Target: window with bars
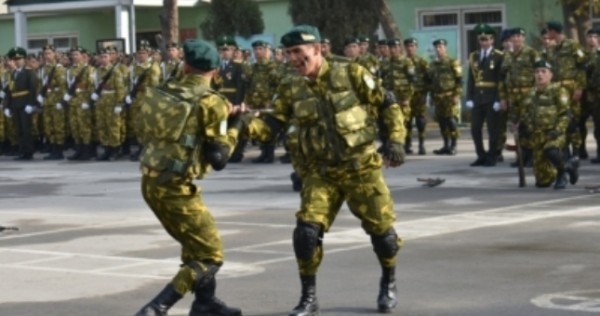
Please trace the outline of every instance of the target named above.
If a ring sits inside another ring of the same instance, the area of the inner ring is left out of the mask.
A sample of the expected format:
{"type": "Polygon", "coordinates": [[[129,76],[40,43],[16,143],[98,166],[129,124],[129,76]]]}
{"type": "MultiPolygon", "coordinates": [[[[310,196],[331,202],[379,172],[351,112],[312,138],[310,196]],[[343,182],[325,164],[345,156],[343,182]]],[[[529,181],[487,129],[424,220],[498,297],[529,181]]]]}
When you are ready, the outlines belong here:
{"type": "Polygon", "coordinates": [[[458,25],[458,13],[432,13],[430,14],[426,14],[422,15],[422,26],[426,27],[453,26],[458,25]]]}
{"type": "Polygon", "coordinates": [[[47,35],[39,36],[41,35],[33,36],[28,38],[28,43],[27,47],[30,52],[36,52],[42,49],[45,45],[50,44],[54,46],[56,50],[61,51],[68,51],[72,47],[78,45],[78,38],[76,35],[66,34],[59,35],[47,35]]]}

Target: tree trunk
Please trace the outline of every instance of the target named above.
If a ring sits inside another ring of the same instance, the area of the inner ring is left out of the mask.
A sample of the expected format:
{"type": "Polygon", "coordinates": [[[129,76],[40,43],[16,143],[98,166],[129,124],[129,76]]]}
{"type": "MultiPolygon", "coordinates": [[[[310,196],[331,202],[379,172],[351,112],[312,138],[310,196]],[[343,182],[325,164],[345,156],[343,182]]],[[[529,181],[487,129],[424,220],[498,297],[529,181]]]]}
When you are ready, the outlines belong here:
{"type": "Polygon", "coordinates": [[[591,21],[588,13],[581,16],[576,16],[576,10],[582,5],[577,1],[570,1],[562,0],[563,16],[565,24],[564,34],[568,37],[576,40],[583,45],[585,45],[585,40],[586,32],[591,26],[591,21]]]}
{"type": "Polygon", "coordinates": [[[379,15],[379,19],[382,26],[384,32],[387,38],[401,38],[401,33],[394,19],[392,12],[387,4],[386,0],[372,0],[377,9],[379,15]]]}
{"type": "Polygon", "coordinates": [[[165,50],[165,44],[173,42],[179,42],[179,20],[178,13],[177,0],[163,0],[163,8],[159,16],[160,24],[161,24],[162,42],[161,43],[157,43],[164,54],[165,50]]]}

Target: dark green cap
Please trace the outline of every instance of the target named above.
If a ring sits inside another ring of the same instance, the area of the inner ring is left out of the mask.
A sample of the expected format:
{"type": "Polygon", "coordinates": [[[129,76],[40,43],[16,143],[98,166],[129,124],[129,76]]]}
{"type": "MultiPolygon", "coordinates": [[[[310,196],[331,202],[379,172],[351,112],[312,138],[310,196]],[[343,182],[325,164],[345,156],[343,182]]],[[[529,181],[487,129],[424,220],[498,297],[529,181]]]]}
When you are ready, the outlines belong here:
{"type": "Polygon", "coordinates": [[[251,46],[254,48],[259,47],[269,48],[270,47],[270,43],[267,42],[262,40],[257,40],[253,42],[252,42],[251,46]]]}
{"type": "Polygon", "coordinates": [[[521,27],[516,27],[512,29],[511,35],[520,35],[525,36],[526,34],[526,30],[521,27]]]}
{"type": "Polygon", "coordinates": [[[322,40],[318,28],[310,25],[299,25],[291,29],[289,32],[282,36],[281,40],[281,44],[285,47],[289,47],[311,43],[318,43],[322,40]]]}
{"type": "Polygon", "coordinates": [[[545,60],[540,60],[534,63],[534,67],[535,69],[540,68],[546,68],[552,70],[552,65],[548,62],[545,60]]]}
{"type": "Polygon", "coordinates": [[[357,38],[360,43],[368,43],[370,42],[370,38],[368,36],[364,35],[358,35],[357,38]]]}
{"type": "Polygon", "coordinates": [[[600,35],[600,29],[598,28],[591,28],[593,29],[589,29],[586,33],[586,35],[600,35]]]}
{"type": "Polygon", "coordinates": [[[324,44],[331,44],[331,40],[329,38],[325,37],[324,36],[321,40],[321,43],[324,44]]]}
{"type": "Polygon", "coordinates": [[[204,71],[209,71],[218,67],[221,63],[219,55],[217,51],[212,45],[205,41],[201,40],[188,40],[183,44],[184,58],[186,63],[194,68],[204,71]]]}
{"type": "Polygon", "coordinates": [[[494,36],[496,33],[494,29],[495,28],[493,28],[487,24],[478,24],[474,29],[475,34],[476,34],[479,36],[486,35],[490,36],[494,36]]]}
{"type": "Polygon", "coordinates": [[[438,39],[432,42],[433,46],[442,45],[447,46],[447,41],[444,39],[438,39]]]}
{"type": "Polygon", "coordinates": [[[179,47],[178,43],[174,42],[170,42],[172,43],[168,43],[164,46],[168,49],[171,48],[177,48],[179,47]]]}
{"type": "Polygon", "coordinates": [[[550,21],[546,23],[546,29],[555,31],[558,33],[562,33],[563,31],[563,25],[561,22],[555,21],[550,21]]]}
{"type": "Polygon", "coordinates": [[[77,51],[78,52],[83,53],[84,49],[83,47],[79,46],[74,46],[70,48],[69,52],[73,52],[77,51]]]}
{"type": "Polygon", "coordinates": [[[507,41],[513,34],[513,29],[505,29],[500,33],[500,37],[499,38],[501,42],[507,41]]]}
{"type": "Polygon", "coordinates": [[[27,53],[25,49],[21,47],[15,47],[10,49],[7,55],[10,59],[14,59],[25,58],[25,57],[27,54],[27,53]]]}
{"type": "Polygon", "coordinates": [[[401,44],[402,43],[400,39],[396,38],[392,38],[394,39],[390,39],[387,41],[387,45],[390,46],[396,46],[401,44]]]}
{"type": "Polygon", "coordinates": [[[407,38],[403,41],[404,45],[413,44],[418,44],[418,42],[416,38],[408,37],[410,38],[407,38]]]}
{"type": "Polygon", "coordinates": [[[383,46],[387,45],[388,41],[387,39],[379,39],[377,43],[379,45],[383,46]]]}
{"type": "Polygon", "coordinates": [[[232,46],[237,47],[237,44],[234,37],[232,36],[224,35],[219,37],[215,40],[217,47],[222,48],[220,47],[232,46]]]}
{"type": "Polygon", "coordinates": [[[112,51],[113,50],[109,47],[105,47],[100,49],[99,49],[97,53],[98,55],[105,54],[110,54],[112,51]]]}
{"type": "Polygon", "coordinates": [[[144,39],[141,39],[139,43],[137,49],[139,51],[145,50],[146,51],[151,51],[151,47],[149,41],[144,39]]]}
{"type": "Polygon", "coordinates": [[[349,37],[344,40],[344,46],[346,46],[350,44],[359,44],[360,42],[358,38],[354,37],[349,37]]]}
{"type": "Polygon", "coordinates": [[[42,48],[42,51],[49,50],[53,51],[54,52],[56,51],[55,47],[51,44],[46,44],[48,45],[44,45],[42,48]]]}

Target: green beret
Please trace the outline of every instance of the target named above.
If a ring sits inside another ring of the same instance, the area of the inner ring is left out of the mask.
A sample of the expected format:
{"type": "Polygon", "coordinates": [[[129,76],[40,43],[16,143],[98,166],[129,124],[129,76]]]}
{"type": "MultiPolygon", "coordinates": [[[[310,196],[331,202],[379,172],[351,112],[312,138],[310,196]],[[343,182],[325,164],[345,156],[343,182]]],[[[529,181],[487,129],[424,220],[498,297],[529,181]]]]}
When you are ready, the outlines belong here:
{"type": "Polygon", "coordinates": [[[177,48],[179,47],[178,43],[174,42],[170,42],[172,43],[168,43],[164,46],[168,49],[171,48],[177,48]]]}
{"type": "Polygon", "coordinates": [[[83,54],[90,55],[90,53],[87,49],[83,48],[81,50],[82,55],[83,54]]]}
{"type": "Polygon", "coordinates": [[[324,44],[331,44],[331,42],[329,38],[325,37],[324,36],[321,40],[321,43],[324,44]]]}
{"type": "Polygon", "coordinates": [[[370,38],[368,36],[364,35],[358,35],[357,38],[360,43],[368,43],[370,42],[370,38]]]}
{"type": "Polygon", "coordinates": [[[501,31],[500,36],[499,38],[501,42],[507,41],[513,34],[513,29],[505,29],[501,31]]]}
{"type": "Polygon", "coordinates": [[[487,24],[478,24],[474,29],[475,34],[479,35],[477,36],[487,35],[494,36],[496,33],[494,29],[495,28],[493,28],[487,24]]]}
{"type": "Polygon", "coordinates": [[[379,45],[383,46],[387,45],[388,41],[387,39],[379,39],[377,43],[379,45]]]}
{"type": "Polygon", "coordinates": [[[321,40],[320,32],[316,27],[309,25],[300,25],[293,28],[289,32],[282,36],[281,40],[281,44],[285,47],[289,47],[311,43],[319,43],[321,40]]]}
{"type": "Polygon", "coordinates": [[[563,26],[561,22],[555,21],[551,21],[546,23],[546,29],[555,31],[558,33],[562,33],[563,31],[563,26]]]}
{"type": "Polygon", "coordinates": [[[151,47],[149,41],[142,39],[139,43],[137,49],[139,51],[143,50],[148,51],[152,50],[151,49],[151,47]]]}
{"type": "Polygon", "coordinates": [[[74,46],[70,48],[69,52],[78,52],[82,53],[84,51],[83,47],[79,46],[74,46]]]}
{"type": "Polygon", "coordinates": [[[9,50],[8,55],[7,53],[8,58],[13,59],[25,58],[25,57],[27,54],[26,50],[24,48],[20,47],[14,47],[9,50]]]}
{"type": "Polygon", "coordinates": [[[344,46],[346,46],[350,44],[359,44],[360,42],[360,40],[358,38],[354,37],[349,37],[344,40],[344,46]]]}
{"type": "Polygon", "coordinates": [[[42,51],[49,50],[53,51],[54,52],[56,51],[54,46],[51,44],[46,44],[48,45],[44,45],[42,48],[42,51]]]}
{"type": "Polygon", "coordinates": [[[444,39],[438,39],[432,42],[433,46],[442,45],[447,46],[447,41],[444,39]]]}
{"type": "Polygon", "coordinates": [[[254,48],[259,47],[269,48],[271,44],[265,41],[259,40],[255,40],[257,41],[252,42],[251,46],[254,48]]]}
{"type": "Polygon", "coordinates": [[[222,48],[228,46],[238,47],[237,46],[237,42],[236,42],[234,37],[233,36],[223,35],[224,36],[220,36],[216,41],[215,40],[217,47],[222,48]]]}
{"type": "Polygon", "coordinates": [[[387,45],[390,46],[396,46],[401,44],[402,43],[400,39],[396,38],[392,39],[390,39],[387,41],[387,45]]]}
{"type": "Polygon", "coordinates": [[[215,48],[207,42],[202,40],[188,40],[183,44],[184,58],[186,63],[194,68],[204,71],[209,71],[213,69],[218,68],[221,62],[220,59],[219,54],[215,48]]]}
{"type": "Polygon", "coordinates": [[[113,51],[112,50],[110,47],[107,47],[99,49],[97,53],[98,55],[105,54],[109,54],[113,51]]]}
{"type": "Polygon", "coordinates": [[[591,28],[593,29],[589,29],[586,33],[586,35],[600,35],[600,29],[598,28],[591,28]]]}
{"type": "Polygon", "coordinates": [[[526,34],[526,30],[520,27],[516,27],[512,29],[511,34],[512,35],[520,35],[525,36],[526,34]]]}
{"type": "Polygon", "coordinates": [[[408,38],[403,41],[404,45],[413,44],[418,44],[418,42],[416,38],[409,37],[411,38],[408,38]]]}
{"type": "Polygon", "coordinates": [[[552,70],[552,65],[548,62],[545,60],[540,60],[534,63],[534,67],[535,69],[540,68],[546,68],[550,70],[552,70]]]}

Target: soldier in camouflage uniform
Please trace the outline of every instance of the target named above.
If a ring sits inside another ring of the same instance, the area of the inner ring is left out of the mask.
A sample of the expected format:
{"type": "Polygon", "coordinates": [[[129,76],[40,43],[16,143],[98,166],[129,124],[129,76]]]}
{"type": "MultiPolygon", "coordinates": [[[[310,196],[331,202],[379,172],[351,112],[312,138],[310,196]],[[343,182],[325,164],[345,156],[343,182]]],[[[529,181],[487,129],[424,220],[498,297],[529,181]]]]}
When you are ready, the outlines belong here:
{"type": "Polygon", "coordinates": [[[179,45],[173,42],[166,45],[168,60],[161,62],[161,72],[162,76],[161,81],[165,82],[171,79],[178,80],[182,77],[183,73],[183,62],[180,58],[180,52],[179,45]]]}
{"type": "MultiPolygon", "coordinates": [[[[516,27],[511,31],[510,40],[512,49],[504,52],[504,60],[501,70],[504,78],[499,91],[501,102],[501,108],[508,108],[508,118],[515,127],[521,120],[524,112],[528,111],[525,103],[534,87],[534,64],[541,60],[538,52],[525,44],[525,31],[521,28],[516,27]]],[[[519,142],[522,149],[523,161],[524,165],[531,167],[533,164],[533,152],[527,135],[519,134],[519,142]]],[[[517,168],[518,162],[515,162],[510,165],[517,168]]]]}
{"type": "Polygon", "coordinates": [[[578,178],[577,167],[571,164],[566,165],[563,158],[562,150],[565,146],[567,129],[570,119],[568,113],[571,93],[558,82],[552,84],[553,68],[548,62],[542,60],[535,63],[535,87],[524,102],[526,107],[519,125],[519,132],[529,134],[534,157],[534,173],[537,187],[548,187],[554,182],[554,189],[564,189],[567,183],[565,171],[569,173],[570,183],[575,184],[578,178]]]}
{"type": "Polygon", "coordinates": [[[322,52],[321,50],[321,52],[323,57],[329,62],[336,62],[347,63],[351,61],[350,59],[343,56],[337,55],[331,52],[331,43],[329,38],[323,37],[321,41],[322,52]]]}
{"type": "MultiPolygon", "coordinates": [[[[587,101],[590,105],[591,116],[592,116],[594,123],[594,137],[596,141],[596,158],[589,160],[593,164],[600,164],[600,48],[596,48],[596,51],[590,52],[587,69],[587,79],[588,87],[586,93],[586,97],[587,101]]],[[[600,29],[596,29],[597,34],[600,34],[600,29]]],[[[600,41],[597,35],[596,40],[600,41]]]]}
{"type": "MultiPolygon", "coordinates": [[[[263,113],[272,110],[272,99],[275,93],[275,89],[278,84],[275,71],[277,66],[274,62],[270,60],[270,45],[262,40],[252,42],[253,51],[256,61],[252,66],[249,73],[246,74],[247,83],[244,103],[251,109],[263,113]]],[[[273,163],[276,140],[276,138],[269,143],[264,143],[260,145],[261,154],[251,162],[255,163],[273,163]]]]}
{"type": "MultiPolygon", "coordinates": [[[[590,117],[593,119],[594,117],[593,113],[596,106],[594,101],[590,101],[589,95],[589,91],[594,89],[600,82],[590,82],[591,78],[590,68],[591,68],[600,46],[600,29],[592,28],[586,32],[586,55],[585,59],[586,71],[586,84],[581,101],[581,107],[582,109],[580,119],[578,123],[582,141],[579,150],[579,159],[588,159],[589,155],[586,146],[586,141],[588,133],[587,122],[590,117]]],[[[597,131],[600,126],[596,125],[595,128],[597,131]]]]}
{"type": "Polygon", "coordinates": [[[359,39],[355,37],[349,37],[344,40],[344,56],[350,60],[354,62],[358,61],[358,59],[360,55],[359,39]]]}
{"type": "MultiPolygon", "coordinates": [[[[130,76],[130,88],[128,94],[125,98],[125,104],[127,105],[126,118],[126,138],[123,147],[128,147],[137,141],[139,145],[137,150],[130,155],[130,161],[137,161],[142,150],[141,142],[139,142],[138,131],[135,130],[134,123],[138,118],[141,104],[137,96],[143,94],[147,88],[157,86],[161,80],[161,73],[159,64],[150,57],[152,50],[148,41],[141,40],[136,52],[136,62],[131,65],[129,70],[130,76]]],[[[129,150],[125,150],[127,153],[129,150]]]]}
{"type": "Polygon", "coordinates": [[[474,28],[474,33],[477,34],[480,49],[471,52],[468,59],[470,71],[468,73],[466,101],[467,108],[471,108],[471,132],[477,157],[476,160],[469,166],[483,166],[490,167],[496,165],[498,154],[499,127],[500,119],[499,113],[500,109],[500,99],[498,94],[498,90],[501,80],[501,68],[503,57],[503,53],[493,47],[495,30],[487,24],[479,24],[474,28]],[[483,127],[484,123],[487,126],[489,145],[486,153],[483,140],[483,127]]]}
{"type": "Polygon", "coordinates": [[[361,65],[367,69],[374,75],[379,75],[380,67],[379,61],[377,57],[369,52],[369,48],[370,44],[370,40],[368,36],[362,35],[358,37],[359,45],[359,55],[356,61],[361,65]]]}
{"type": "Polygon", "coordinates": [[[18,149],[19,141],[15,125],[12,119],[4,114],[4,110],[8,110],[10,106],[9,102],[10,96],[10,92],[13,82],[13,72],[16,68],[15,61],[8,57],[4,62],[5,66],[5,71],[3,75],[0,79],[3,93],[1,106],[3,111],[0,115],[1,115],[4,121],[4,141],[2,144],[2,154],[9,156],[14,156],[18,154],[18,149]]]}
{"type": "Polygon", "coordinates": [[[408,120],[407,129],[407,139],[405,144],[412,143],[412,133],[413,119],[417,128],[419,145],[418,154],[421,155],[425,155],[426,151],[424,143],[426,128],[426,115],[427,109],[426,98],[427,90],[426,92],[425,80],[429,66],[427,61],[423,57],[419,56],[417,51],[418,43],[415,38],[408,38],[403,41],[407,58],[412,61],[415,68],[415,75],[412,83],[413,89],[413,94],[410,103],[411,111],[411,115],[408,120]]]}
{"type": "Polygon", "coordinates": [[[381,165],[396,167],[404,162],[403,142],[405,138],[404,119],[392,93],[386,93],[369,71],[356,63],[343,64],[329,63],[322,57],[319,30],[314,26],[302,25],[294,28],[283,36],[281,40],[290,63],[296,68],[298,75],[287,76],[278,88],[273,113],[251,121],[249,127],[251,137],[266,141],[272,140],[280,130],[286,130],[294,169],[304,181],[301,196],[300,210],[296,213],[297,221],[293,236],[293,241],[302,287],[300,302],[289,315],[294,316],[311,316],[320,314],[316,293],[316,275],[323,256],[322,239],[333,223],[343,202],[347,202],[351,212],[361,220],[363,229],[371,236],[372,244],[383,271],[378,299],[379,312],[391,312],[397,303],[396,296],[395,276],[396,254],[402,244],[394,229],[395,216],[392,199],[382,174],[381,165]],[[387,141],[383,151],[383,158],[376,152],[374,141],[377,137],[376,114],[380,117],[381,126],[386,132],[387,141]]]}
{"type": "Polygon", "coordinates": [[[99,52],[99,66],[96,71],[96,91],[100,90],[100,93],[94,92],[91,95],[91,99],[95,104],[96,128],[100,144],[104,147],[104,153],[96,159],[100,161],[107,161],[117,159],[118,149],[121,144],[124,123],[123,102],[125,95],[125,87],[123,75],[117,65],[110,64],[110,49],[104,49],[99,52]]]}
{"type": "MultiPolygon", "coordinates": [[[[216,73],[220,63],[217,50],[204,41],[192,40],[183,45],[185,62],[183,78],[178,82],[169,82],[166,87],[171,90],[193,95],[192,113],[185,123],[184,136],[198,136],[193,138],[201,141],[191,143],[169,142],[162,140],[148,141],[141,157],[142,181],[142,193],[145,200],[167,232],[181,244],[181,268],[168,285],[152,300],[139,311],[136,316],[167,315],[167,311],[188,292],[194,292],[195,297],[189,316],[242,316],[241,309],[228,307],[215,296],[216,286],[216,274],[224,260],[222,243],[213,218],[201,198],[200,189],[194,184],[193,179],[205,177],[211,165],[216,171],[224,168],[231,149],[235,146],[236,138],[240,129],[239,120],[227,128],[227,119],[231,108],[227,99],[210,89],[211,79],[216,73]],[[185,166],[180,169],[174,166],[185,166]]],[[[152,127],[166,129],[158,124],[153,124],[152,127]]]]}
{"type": "MultiPolygon", "coordinates": [[[[398,39],[389,39],[388,44],[391,56],[387,64],[387,68],[381,69],[382,84],[385,89],[394,93],[399,104],[405,120],[404,124],[408,128],[409,121],[411,117],[411,111],[410,102],[414,92],[413,85],[415,74],[415,66],[411,60],[402,55],[402,42],[398,39]]],[[[404,149],[406,153],[413,153],[410,140],[408,137],[404,144],[404,149]]]]}
{"type": "Polygon", "coordinates": [[[75,153],[67,158],[71,160],[87,161],[93,158],[95,150],[92,143],[92,138],[94,126],[93,113],[89,103],[90,96],[94,89],[94,77],[95,79],[94,69],[84,61],[83,53],[84,49],[78,45],[70,50],[72,65],[66,72],[66,77],[68,89],[62,99],[69,104],[69,118],[72,134],[75,144],[75,153]]]}
{"type": "Polygon", "coordinates": [[[582,141],[578,126],[581,115],[581,100],[583,88],[586,88],[585,65],[585,54],[576,41],[564,37],[563,30],[563,25],[559,22],[547,22],[548,35],[557,43],[549,52],[547,61],[553,65],[553,80],[566,88],[571,96],[570,105],[571,122],[568,127],[566,145],[569,150],[565,153],[574,160],[578,160],[579,149],[582,145],[582,141]]]}
{"type": "Polygon", "coordinates": [[[549,53],[552,48],[552,47],[556,46],[556,41],[548,35],[548,30],[545,28],[540,31],[541,42],[542,46],[540,51],[540,55],[541,59],[546,60],[549,58],[549,53]]]}
{"type": "Polygon", "coordinates": [[[61,102],[66,90],[65,68],[61,64],[56,62],[56,51],[52,45],[48,45],[43,48],[43,53],[45,62],[44,67],[40,69],[40,77],[42,81],[40,89],[46,89],[37,96],[37,100],[43,108],[43,118],[44,134],[51,147],[51,153],[47,156],[43,160],[60,160],[64,159],[63,151],[66,138],[66,110],[61,102]]]}
{"type": "Polygon", "coordinates": [[[457,142],[459,135],[458,125],[460,97],[462,93],[462,68],[459,61],[448,56],[447,53],[447,41],[444,39],[438,39],[433,42],[436,52],[436,60],[430,63],[426,79],[432,102],[435,107],[435,115],[438,122],[443,140],[443,147],[433,152],[437,155],[455,155],[457,142]]]}

